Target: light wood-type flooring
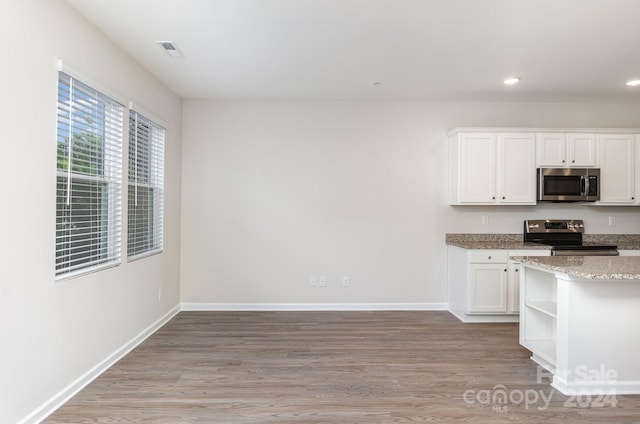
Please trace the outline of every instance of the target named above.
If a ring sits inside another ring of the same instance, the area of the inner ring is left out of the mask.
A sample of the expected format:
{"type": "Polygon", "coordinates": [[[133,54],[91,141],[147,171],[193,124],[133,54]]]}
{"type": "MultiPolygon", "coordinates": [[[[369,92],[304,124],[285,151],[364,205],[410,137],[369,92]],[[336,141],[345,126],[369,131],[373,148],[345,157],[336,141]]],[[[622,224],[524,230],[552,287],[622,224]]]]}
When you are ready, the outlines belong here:
{"type": "Polygon", "coordinates": [[[640,395],[598,399],[588,394],[572,399],[553,390],[545,374],[539,384],[537,366],[529,359],[530,352],[518,345],[518,324],[463,324],[447,312],[182,312],[47,419],[45,423],[244,423],[492,423],[640,423],[640,395]]]}

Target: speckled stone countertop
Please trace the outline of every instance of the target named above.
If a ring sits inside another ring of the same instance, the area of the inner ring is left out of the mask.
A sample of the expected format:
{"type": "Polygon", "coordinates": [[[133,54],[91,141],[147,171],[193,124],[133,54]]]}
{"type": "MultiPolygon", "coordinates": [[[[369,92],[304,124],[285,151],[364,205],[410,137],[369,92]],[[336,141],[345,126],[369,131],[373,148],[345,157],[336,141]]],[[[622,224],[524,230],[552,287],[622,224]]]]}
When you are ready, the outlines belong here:
{"type": "Polygon", "coordinates": [[[524,265],[530,265],[545,270],[563,273],[568,275],[586,279],[601,280],[640,280],[640,257],[602,256],[551,256],[547,257],[525,256],[516,259],[524,265]]]}
{"type": "MultiPolygon", "coordinates": [[[[446,244],[467,249],[544,249],[549,250],[550,246],[533,243],[527,243],[523,242],[523,234],[468,233],[448,233],[446,236],[446,244]]],[[[619,250],[640,250],[640,234],[622,235],[624,234],[583,234],[583,240],[585,241],[617,245],[619,250]]]]}
{"type": "Polygon", "coordinates": [[[467,249],[534,249],[551,250],[550,246],[543,245],[535,243],[527,243],[523,242],[523,234],[499,234],[479,233],[469,234],[455,233],[453,234],[446,234],[446,244],[467,249]]]}
{"type": "Polygon", "coordinates": [[[606,244],[613,244],[617,245],[619,250],[640,250],[640,234],[583,234],[583,240],[585,241],[606,244]]]}

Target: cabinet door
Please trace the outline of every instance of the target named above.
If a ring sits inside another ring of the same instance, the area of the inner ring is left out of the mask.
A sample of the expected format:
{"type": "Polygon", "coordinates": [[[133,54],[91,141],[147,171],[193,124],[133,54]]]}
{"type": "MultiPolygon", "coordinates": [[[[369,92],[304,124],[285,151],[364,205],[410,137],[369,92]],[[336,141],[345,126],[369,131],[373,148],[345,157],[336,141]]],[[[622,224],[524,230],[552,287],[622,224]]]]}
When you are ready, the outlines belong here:
{"type": "Polygon", "coordinates": [[[509,263],[508,268],[508,312],[516,314],[520,312],[520,282],[521,264],[517,263],[509,263]]]}
{"type": "Polygon", "coordinates": [[[535,157],[535,135],[530,133],[507,133],[498,135],[498,165],[497,170],[499,186],[498,191],[498,202],[506,204],[536,204],[536,180],[535,157]]]}
{"type": "Polygon", "coordinates": [[[537,152],[536,167],[564,167],[566,163],[566,135],[561,133],[540,133],[536,135],[536,150],[537,152]]]}
{"type": "Polygon", "coordinates": [[[472,264],[469,268],[468,313],[507,313],[507,264],[472,264]]]}
{"type": "Polygon", "coordinates": [[[594,134],[567,134],[568,159],[568,165],[571,167],[592,167],[596,166],[596,139],[594,134]]]}
{"type": "Polygon", "coordinates": [[[597,152],[598,160],[598,165],[601,170],[601,180],[600,185],[601,193],[600,203],[611,204],[631,204],[635,202],[635,154],[636,144],[634,135],[616,134],[603,134],[598,136],[597,152]]]}
{"type": "Polygon", "coordinates": [[[459,143],[460,156],[459,159],[459,175],[460,203],[496,203],[496,198],[495,190],[496,184],[496,174],[495,170],[496,166],[496,135],[492,133],[479,133],[477,134],[470,133],[466,134],[460,134],[459,143]]]}

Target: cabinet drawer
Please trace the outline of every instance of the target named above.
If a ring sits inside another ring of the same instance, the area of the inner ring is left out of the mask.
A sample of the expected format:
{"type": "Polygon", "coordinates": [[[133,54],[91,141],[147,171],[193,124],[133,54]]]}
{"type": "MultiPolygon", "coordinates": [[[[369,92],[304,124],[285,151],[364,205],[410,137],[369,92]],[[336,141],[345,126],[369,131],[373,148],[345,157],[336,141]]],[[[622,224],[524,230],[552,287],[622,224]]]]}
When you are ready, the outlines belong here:
{"type": "Polygon", "coordinates": [[[507,250],[471,250],[469,253],[469,263],[507,263],[509,254],[507,250]]]}
{"type": "MultiPolygon", "coordinates": [[[[526,250],[510,250],[509,253],[509,257],[532,256],[550,256],[551,250],[549,249],[530,249],[526,250]]],[[[520,262],[516,262],[512,260],[512,262],[518,263],[520,262]]]]}

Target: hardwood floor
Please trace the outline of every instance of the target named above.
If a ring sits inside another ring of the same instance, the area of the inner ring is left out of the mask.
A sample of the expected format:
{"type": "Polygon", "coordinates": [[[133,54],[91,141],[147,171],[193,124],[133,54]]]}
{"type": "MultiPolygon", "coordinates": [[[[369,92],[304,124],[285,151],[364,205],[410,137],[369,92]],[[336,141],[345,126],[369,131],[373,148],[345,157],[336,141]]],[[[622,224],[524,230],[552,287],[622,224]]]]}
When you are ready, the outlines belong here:
{"type": "Polygon", "coordinates": [[[182,312],[47,419],[46,423],[318,423],[538,423],[640,423],[640,396],[619,396],[604,400],[605,406],[598,407],[596,396],[583,396],[573,400],[555,391],[545,377],[539,384],[537,367],[529,358],[529,352],[518,345],[518,324],[463,324],[447,312],[182,312]],[[506,402],[500,403],[500,393],[506,394],[506,402]],[[614,408],[609,401],[618,401],[614,408]]]}

